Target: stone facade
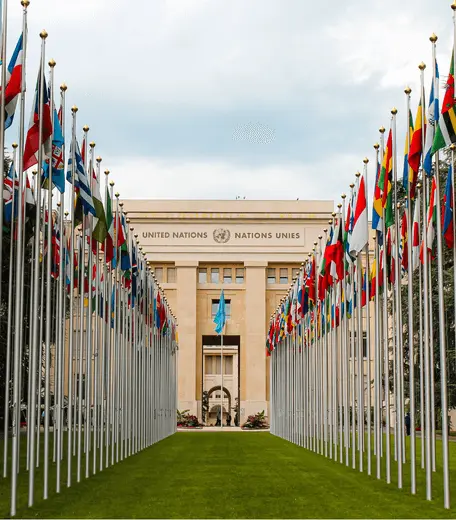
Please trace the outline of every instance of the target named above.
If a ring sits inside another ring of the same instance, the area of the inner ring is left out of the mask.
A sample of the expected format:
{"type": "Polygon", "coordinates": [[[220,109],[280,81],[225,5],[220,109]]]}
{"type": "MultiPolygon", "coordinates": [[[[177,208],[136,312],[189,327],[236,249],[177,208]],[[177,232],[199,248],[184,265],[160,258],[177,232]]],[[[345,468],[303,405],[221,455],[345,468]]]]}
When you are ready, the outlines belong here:
{"type": "Polygon", "coordinates": [[[226,417],[236,398],[240,400],[241,423],[251,414],[264,410],[268,413],[269,391],[269,367],[265,352],[265,338],[270,316],[288,289],[293,277],[311,250],[316,238],[326,226],[334,208],[333,201],[245,201],[126,200],[123,205],[142,247],[178,320],[179,328],[179,409],[188,409],[201,418],[203,392],[211,391],[207,423],[212,424],[216,416],[216,404],[221,402],[221,376],[218,363],[207,356],[219,357],[221,353],[220,340],[215,337],[213,318],[222,287],[230,308],[225,332],[223,354],[232,358],[224,362],[224,412],[226,417]]]}

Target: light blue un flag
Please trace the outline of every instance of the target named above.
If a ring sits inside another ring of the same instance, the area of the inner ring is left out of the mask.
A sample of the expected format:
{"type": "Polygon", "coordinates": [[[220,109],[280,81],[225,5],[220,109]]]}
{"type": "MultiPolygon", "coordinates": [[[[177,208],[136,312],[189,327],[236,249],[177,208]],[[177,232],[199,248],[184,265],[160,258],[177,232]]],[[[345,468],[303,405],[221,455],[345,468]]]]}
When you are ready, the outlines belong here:
{"type": "Polygon", "coordinates": [[[217,312],[213,321],[216,324],[215,331],[217,334],[221,334],[225,325],[226,321],[225,301],[224,297],[224,293],[223,289],[222,289],[220,297],[219,304],[217,312]]]}

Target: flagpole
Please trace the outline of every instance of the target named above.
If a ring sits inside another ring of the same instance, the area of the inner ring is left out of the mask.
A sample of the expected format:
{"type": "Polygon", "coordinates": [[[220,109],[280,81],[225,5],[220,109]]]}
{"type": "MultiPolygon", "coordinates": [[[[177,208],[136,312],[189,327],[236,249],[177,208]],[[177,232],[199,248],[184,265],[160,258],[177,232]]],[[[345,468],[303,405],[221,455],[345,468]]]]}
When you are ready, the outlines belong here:
{"type": "MultiPolygon", "coordinates": [[[[381,345],[380,322],[380,310],[379,277],[381,273],[379,257],[379,244],[377,238],[378,233],[374,233],[373,240],[374,240],[375,270],[375,304],[374,323],[375,321],[374,357],[374,438],[376,462],[376,475],[377,479],[381,479],[381,443],[382,429],[381,382],[381,345]]],[[[374,146],[376,157],[376,171],[375,182],[377,183],[378,168],[379,160],[379,150],[380,146],[377,142],[374,146]]]]}
{"type": "MultiPolygon", "coordinates": [[[[38,231],[35,227],[34,248],[35,252],[34,265],[33,310],[34,319],[33,322],[32,345],[32,364],[34,364],[37,351],[38,351],[38,343],[40,334],[38,330],[38,301],[40,290],[39,280],[40,264],[39,252],[40,248],[40,237],[41,183],[39,179],[36,183],[36,218],[35,226],[38,226],[38,231]]],[[[41,50],[40,70],[39,119],[39,140],[38,163],[41,168],[43,155],[42,150],[42,129],[44,82],[44,73],[45,43],[47,36],[47,31],[41,31],[40,36],[42,41],[41,50]]],[[[33,506],[34,492],[34,435],[31,439],[30,456],[29,481],[29,506],[33,506]]],[[[19,289],[16,299],[16,303],[18,312],[16,315],[17,320],[15,338],[15,349],[19,350],[20,334],[20,330],[22,323],[20,316],[22,309],[22,291],[19,289]]],[[[35,417],[34,402],[36,383],[36,369],[32,371],[32,410],[31,423],[33,426],[35,417]]],[[[22,256],[22,251],[19,255],[19,245],[17,258],[19,265],[17,265],[17,273],[21,272],[20,260],[22,256]]],[[[47,497],[47,476],[45,467],[44,490],[44,497],[47,497]]],[[[17,448],[14,444],[15,437],[13,437],[13,467],[17,448]]],[[[18,226],[18,237],[22,235],[21,219],[18,226]]],[[[13,502],[15,507],[16,496],[11,501],[13,509],[13,502]]],[[[38,395],[39,405],[41,404],[41,395],[38,395]]],[[[26,14],[24,6],[24,25],[26,14]]],[[[41,447],[37,446],[37,455],[41,447]]],[[[21,130],[20,139],[24,133],[21,130]]],[[[24,148],[20,145],[20,151],[24,148]]],[[[48,414],[44,420],[48,420],[48,414]]],[[[37,431],[39,433],[39,421],[37,431]]],[[[22,88],[25,89],[25,83],[22,88]]],[[[41,352],[41,343],[39,346],[41,352]]],[[[12,515],[16,514],[11,511],[12,515]]],[[[20,173],[22,169],[20,166],[20,173]]],[[[40,371],[41,377],[41,366],[40,371]]]]}
{"type": "MultiPolygon", "coordinates": [[[[345,261],[345,250],[344,252],[344,275],[342,279],[342,287],[344,306],[344,310],[342,318],[342,345],[343,367],[343,384],[344,426],[345,461],[345,465],[349,467],[349,420],[350,418],[349,411],[349,353],[347,343],[348,324],[347,321],[348,306],[345,261]]],[[[341,196],[342,200],[342,228],[344,231],[346,225],[344,221],[346,208],[345,207],[346,194],[344,192],[341,196]]]]}
{"type": "MultiPolygon", "coordinates": [[[[15,204],[16,180],[17,144],[13,142],[12,183],[12,188],[10,240],[10,247],[8,293],[7,339],[7,343],[5,369],[5,384],[4,419],[4,442],[3,477],[7,478],[8,462],[8,451],[9,423],[10,407],[9,405],[11,388],[10,381],[12,332],[13,322],[12,303],[13,279],[14,271],[13,267],[14,255],[14,226],[15,204]]],[[[20,186],[18,191],[22,189],[20,186]]]]}
{"type": "Polygon", "coordinates": [[[75,239],[75,144],[77,107],[73,106],[71,110],[72,114],[72,141],[70,149],[71,153],[71,172],[70,207],[71,214],[69,230],[70,238],[69,256],[70,270],[69,303],[69,339],[68,362],[68,401],[67,424],[67,487],[71,487],[72,473],[72,451],[73,429],[75,425],[73,423],[73,408],[77,404],[73,397],[73,381],[76,367],[73,367],[74,343],[75,339],[74,322],[74,315],[75,311],[74,307],[75,295],[74,285],[75,281],[74,277],[75,239]]]}
{"type": "MultiPolygon", "coordinates": [[[[2,17],[1,21],[2,43],[1,60],[2,58],[1,77],[0,104],[0,148],[1,152],[0,169],[0,178],[3,183],[4,175],[4,163],[5,155],[4,151],[5,147],[5,102],[6,86],[7,60],[6,56],[7,52],[7,14],[8,0],[2,0],[2,17]]],[[[3,197],[0,197],[0,244],[3,244],[3,236],[4,204],[3,197]]],[[[0,301],[1,299],[2,278],[3,268],[3,248],[0,246],[0,301]]],[[[25,68],[25,59],[22,66],[25,68]]]]}
{"type": "MultiPolygon", "coordinates": [[[[411,493],[416,495],[416,445],[415,422],[415,378],[414,373],[415,353],[414,330],[413,293],[413,262],[412,249],[413,245],[412,232],[412,204],[410,178],[408,178],[407,187],[407,228],[408,280],[407,286],[408,292],[408,336],[409,358],[409,388],[411,436],[410,450],[411,470],[411,493]]],[[[406,95],[406,102],[407,118],[410,111],[410,98],[411,90],[408,86],[404,91],[406,95]]],[[[409,158],[410,155],[410,125],[407,125],[407,145],[408,149],[407,154],[409,158]]],[[[422,98],[421,105],[424,111],[424,98],[422,98]]],[[[407,164],[407,172],[410,170],[407,164]]]]}
{"type": "MultiPolygon", "coordinates": [[[[454,271],[453,276],[453,289],[454,293],[453,297],[454,299],[455,307],[456,309],[456,244],[456,223],[455,206],[456,194],[454,178],[455,159],[455,155],[456,145],[452,144],[450,147],[451,153],[451,162],[452,176],[451,180],[452,184],[452,214],[453,236],[453,267],[454,271]]],[[[455,328],[455,357],[456,355],[456,326],[455,328]]]]}
{"type": "MultiPolygon", "coordinates": [[[[443,271],[442,230],[441,213],[440,190],[440,179],[439,152],[437,151],[435,155],[436,202],[437,224],[437,255],[438,277],[439,320],[440,371],[441,381],[441,402],[442,424],[443,475],[444,493],[444,507],[449,510],[450,507],[449,468],[449,447],[447,389],[447,372],[445,314],[445,310],[443,293],[444,289],[443,271]]],[[[454,12],[454,34],[456,38],[456,3],[452,3],[452,8],[454,12]]],[[[435,43],[437,36],[433,44],[433,64],[436,60],[436,47],[435,43]]],[[[453,60],[456,60],[456,56],[453,54],[453,60]]],[[[454,43],[456,49],[456,39],[454,43]]],[[[434,76],[435,74],[435,65],[434,67],[434,76]]]]}
{"type": "MultiPolygon", "coordinates": [[[[369,247],[369,243],[368,241],[365,247],[366,265],[366,331],[367,353],[366,351],[367,361],[366,375],[367,379],[367,442],[367,471],[368,475],[371,475],[371,405],[371,401],[372,397],[371,392],[371,356],[370,333],[371,324],[370,315],[370,270],[369,247]]],[[[368,164],[369,160],[367,157],[363,160],[364,166],[364,172],[366,195],[368,192],[368,164]]],[[[369,197],[366,196],[367,211],[368,206],[367,201],[369,197]]]]}
{"type": "MultiPolygon", "coordinates": [[[[46,321],[45,344],[45,397],[44,452],[44,487],[43,498],[48,499],[49,475],[49,428],[50,424],[49,419],[50,383],[50,363],[51,323],[51,268],[52,246],[52,152],[51,154],[49,172],[47,196],[48,216],[47,231],[48,243],[46,273],[46,321]]],[[[42,135],[43,121],[44,75],[44,47],[43,50],[43,65],[41,69],[40,102],[40,130],[42,135]]],[[[43,162],[43,155],[42,136],[40,135],[39,140],[40,146],[38,160],[38,167],[40,172],[43,162]]],[[[51,97],[52,95],[55,60],[49,62],[51,78],[51,97]]],[[[40,184],[40,179],[38,176],[38,184],[40,184]]],[[[52,106],[52,97],[51,99],[51,108],[52,106]]]]}
{"type": "MultiPolygon", "coordinates": [[[[56,480],[56,492],[60,494],[61,465],[61,461],[63,457],[63,437],[64,429],[63,425],[64,411],[64,385],[65,379],[64,374],[66,342],[66,299],[65,295],[66,277],[66,250],[67,244],[66,239],[64,199],[64,191],[60,195],[60,256],[59,279],[59,307],[60,311],[58,316],[57,327],[60,329],[58,342],[59,344],[60,362],[59,371],[60,376],[59,387],[58,420],[57,457],[56,480]]],[[[63,83],[60,88],[61,94],[62,124],[62,135],[65,136],[65,95],[67,88],[63,83]]],[[[62,157],[65,158],[65,151],[64,144],[62,144],[62,157]]],[[[71,373],[68,371],[68,378],[71,379],[71,373]]],[[[51,110],[56,110],[53,106],[51,110]]]]}

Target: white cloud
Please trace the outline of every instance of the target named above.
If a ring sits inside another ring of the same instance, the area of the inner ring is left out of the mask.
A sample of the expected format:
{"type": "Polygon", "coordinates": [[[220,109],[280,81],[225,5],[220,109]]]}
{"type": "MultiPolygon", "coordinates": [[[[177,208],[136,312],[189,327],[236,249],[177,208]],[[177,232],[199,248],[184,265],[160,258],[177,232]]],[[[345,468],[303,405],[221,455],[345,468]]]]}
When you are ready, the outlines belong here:
{"type": "MultiPolygon", "coordinates": [[[[439,36],[438,54],[441,74],[446,76],[452,41],[452,19],[448,3],[423,0],[386,0],[380,1],[350,0],[336,6],[311,0],[142,0],[77,0],[34,0],[29,9],[28,86],[27,119],[38,68],[41,29],[48,30],[47,57],[56,59],[56,84],[68,83],[67,106],[79,105],[78,128],[88,124],[105,163],[109,165],[127,197],[234,197],[240,195],[250,198],[337,198],[348,185],[366,153],[373,159],[372,145],[378,138],[377,127],[389,124],[391,106],[399,107],[398,146],[402,151],[402,120],[405,112],[403,88],[408,84],[413,88],[413,112],[416,105],[419,76],[417,65],[423,59],[427,64],[426,89],[430,78],[430,35],[434,30],[439,36]],[[239,145],[232,132],[246,134],[249,121],[258,121],[273,137],[271,146],[260,149],[239,145]],[[133,150],[137,157],[109,157],[102,149],[133,150]],[[159,136],[163,151],[153,147],[159,136]]],[[[19,35],[22,9],[19,4],[9,5],[8,55],[19,35]]],[[[17,140],[14,128],[7,133],[7,143],[17,140]]]]}
{"type": "Polygon", "coordinates": [[[306,165],[292,163],[288,164],[276,164],[264,167],[250,167],[224,162],[182,162],[159,158],[140,158],[116,157],[110,164],[111,175],[122,198],[197,199],[209,199],[213,198],[234,199],[237,195],[249,199],[308,199],[339,200],[343,191],[347,189],[347,179],[354,179],[357,165],[360,169],[363,163],[352,155],[338,155],[331,157],[323,158],[317,163],[306,165]]]}

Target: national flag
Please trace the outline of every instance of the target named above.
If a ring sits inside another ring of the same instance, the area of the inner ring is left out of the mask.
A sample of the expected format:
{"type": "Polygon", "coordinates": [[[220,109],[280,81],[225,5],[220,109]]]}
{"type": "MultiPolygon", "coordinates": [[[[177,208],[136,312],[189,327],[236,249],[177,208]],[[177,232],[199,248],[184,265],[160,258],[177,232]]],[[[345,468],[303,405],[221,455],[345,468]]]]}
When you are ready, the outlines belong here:
{"type": "Polygon", "coordinates": [[[436,197],[438,196],[436,192],[436,183],[435,176],[433,176],[432,181],[430,199],[428,211],[427,222],[427,245],[428,251],[432,252],[435,237],[436,221],[436,197]]]}
{"type": "Polygon", "coordinates": [[[377,162],[377,168],[375,182],[373,201],[372,225],[372,229],[377,232],[377,243],[381,246],[383,241],[382,232],[382,201],[381,190],[378,184],[381,171],[379,162],[377,162]]]}
{"type": "Polygon", "coordinates": [[[354,195],[352,193],[352,199],[348,202],[346,218],[345,222],[344,239],[345,264],[345,270],[347,271],[350,264],[354,261],[350,255],[350,238],[352,227],[352,204],[354,199],[354,195]]]}
{"type": "Polygon", "coordinates": [[[331,242],[327,248],[329,248],[327,255],[329,262],[329,273],[333,280],[342,280],[344,275],[344,252],[342,230],[342,223],[340,218],[337,218],[335,224],[335,228],[331,238],[331,242]]]}
{"type": "Polygon", "coordinates": [[[112,201],[110,195],[108,186],[106,186],[106,220],[107,234],[105,242],[105,260],[107,264],[113,262],[112,268],[115,268],[114,243],[114,221],[112,209],[112,201]]]}
{"type": "MultiPolygon", "coordinates": [[[[95,209],[90,187],[79,146],[77,140],[75,140],[75,148],[74,152],[75,162],[75,188],[79,188],[79,198],[85,215],[91,214],[96,215],[95,209]]],[[[70,149],[70,155],[68,163],[67,180],[72,183],[73,144],[72,142],[70,149]]]]}
{"type": "Polygon", "coordinates": [[[428,122],[426,130],[426,136],[424,152],[423,168],[427,175],[430,176],[432,172],[432,150],[436,129],[439,119],[439,72],[437,62],[435,62],[435,71],[431,87],[428,111],[428,122]]]}
{"type": "Polygon", "coordinates": [[[379,186],[382,191],[382,206],[385,211],[385,227],[388,228],[394,224],[392,193],[392,171],[393,167],[392,144],[392,131],[390,129],[384,154],[380,177],[378,183],[379,186]]]}
{"type": "Polygon", "coordinates": [[[445,242],[448,248],[452,249],[454,245],[454,238],[453,215],[454,208],[453,193],[453,169],[451,165],[450,165],[448,170],[447,179],[443,202],[442,223],[442,231],[445,242]]]}
{"type": "Polygon", "coordinates": [[[405,141],[404,159],[403,176],[403,186],[407,191],[409,182],[413,177],[413,171],[409,162],[409,158],[411,150],[411,146],[414,132],[413,120],[411,110],[409,110],[409,123],[405,141]]]}
{"type": "Polygon", "coordinates": [[[360,253],[365,248],[368,243],[368,224],[367,205],[365,187],[364,176],[361,176],[355,208],[352,235],[350,241],[350,254],[352,257],[356,253],[360,253]]]}
{"type": "Polygon", "coordinates": [[[106,238],[108,233],[106,217],[101,195],[99,181],[94,171],[92,171],[92,175],[93,181],[92,185],[93,189],[92,197],[95,210],[95,215],[93,218],[93,225],[92,238],[96,241],[100,243],[104,242],[106,238]]]}
{"type": "Polygon", "coordinates": [[[52,249],[51,272],[51,276],[55,279],[59,278],[60,270],[60,256],[61,258],[60,249],[60,231],[58,221],[58,215],[56,215],[55,221],[52,230],[52,243],[51,241],[52,249]]]}
{"type": "Polygon", "coordinates": [[[18,192],[19,184],[14,168],[13,163],[11,163],[8,173],[4,179],[3,186],[4,217],[5,224],[10,224],[13,217],[12,215],[13,209],[13,176],[14,178],[14,217],[18,216],[18,192]]]}
{"type": "Polygon", "coordinates": [[[370,278],[371,279],[370,294],[370,300],[372,301],[376,295],[376,290],[377,270],[377,263],[375,257],[372,263],[370,278]]]}
{"type": "Polygon", "coordinates": [[[418,200],[415,203],[413,220],[412,233],[412,257],[413,271],[419,266],[420,254],[420,205],[418,200]]]}
{"type": "Polygon", "coordinates": [[[308,292],[309,301],[315,306],[316,300],[316,266],[315,255],[312,255],[312,258],[310,268],[309,275],[307,279],[306,287],[308,292]]]}
{"type": "Polygon", "coordinates": [[[401,222],[401,251],[402,259],[401,264],[402,268],[406,273],[408,270],[408,230],[407,213],[408,212],[404,211],[401,222]]]}
{"type": "MultiPolygon", "coordinates": [[[[59,190],[60,194],[65,192],[65,163],[63,151],[64,143],[64,138],[62,133],[62,129],[58,113],[54,107],[54,126],[52,142],[52,184],[59,190]]],[[[47,179],[49,176],[49,165],[50,161],[48,158],[43,165],[43,178],[47,179]]]]}
{"type": "Polygon", "coordinates": [[[415,128],[413,132],[413,136],[411,142],[409,156],[409,160],[408,160],[411,170],[409,179],[410,183],[410,191],[411,199],[414,199],[416,186],[423,148],[423,132],[426,133],[426,122],[423,130],[423,109],[422,104],[423,100],[421,98],[417,111],[415,122],[415,128]]]}
{"type": "Polygon", "coordinates": [[[7,69],[6,74],[5,105],[5,129],[9,128],[12,125],[18,100],[22,90],[22,78],[23,56],[23,34],[21,34],[19,38],[12,56],[7,69]]]}
{"type": "Polygon", "coordinates": [[[224,327],[226,323],[226,314],[225,303],[224,292],[222,288],[219,301],[218,309],[213,321],[216,324],[215,331],[218,334],[222,334],[224,327]]]}
{"type": "Polygon", "coordinates": [[[451,144],[456,142],[456,119],[454,89],[454,52],[451,61],[450,70],[447,81],[445,94],[442,106],[441,115],[436,130],[431,152],[433,154],[439,150],[451,145],[451,144]]]}
{"type": "Polygon", "coordinates": [[[40,99],[40,73],[39,73],[36,87],[34,100],[33,104],[34,108],[32,112],[23,155],[23,169],[27,170],[38,163],[38,157],[40,146],[43,146],[43,159],[51,157],[51,146],[52,124],[49,95],[45,78],[43,78],[43,100],[40,99]],[[42,107],[42,113],[43,119],[41,123],[42,131],[42,142],[39,144],[40,120],[40,104],[42,107]]]}

